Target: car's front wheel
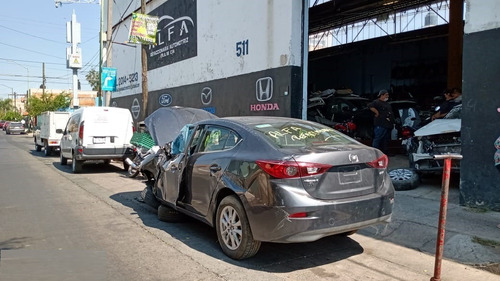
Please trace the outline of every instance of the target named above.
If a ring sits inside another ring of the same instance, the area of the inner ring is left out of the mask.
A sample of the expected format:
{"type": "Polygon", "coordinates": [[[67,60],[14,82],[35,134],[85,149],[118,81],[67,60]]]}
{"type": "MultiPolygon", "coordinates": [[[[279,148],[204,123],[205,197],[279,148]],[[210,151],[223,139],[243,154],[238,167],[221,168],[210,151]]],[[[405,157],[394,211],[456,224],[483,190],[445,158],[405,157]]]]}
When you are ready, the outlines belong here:
{"type": "Polygon", "coordinates": [[[238,199],[234,196],[226,196],[221,202],[217,210],[216,221],[216,230],[220,246],[225,254],[231,258],[239,260],[254,256],[260,248],[261,242],[254,240],[246,214],[242,205],[238,199]]]}

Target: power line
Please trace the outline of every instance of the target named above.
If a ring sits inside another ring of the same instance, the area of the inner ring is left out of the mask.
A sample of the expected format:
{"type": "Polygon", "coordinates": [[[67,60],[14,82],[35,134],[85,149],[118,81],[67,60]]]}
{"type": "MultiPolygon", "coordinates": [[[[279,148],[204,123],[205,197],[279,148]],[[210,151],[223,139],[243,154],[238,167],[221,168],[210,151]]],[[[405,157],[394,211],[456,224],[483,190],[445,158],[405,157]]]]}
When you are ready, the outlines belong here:
{"type": "Polygon", "coordinates": [[[16,32],[21,34],[29,36],[43,40],[59,44],[65,44],[65,43],[58,41],[53,40],[38,36],[27,33],[17,30],[1,25],[0,26],[0,27],[16,32]]]}
{"type": "Polygon", "coordinates": [[[1,45],[5,45],[10,47],[19,49],[34,53],[41,54],[43,55],[52,57],[60,59],[65,59],[65,58],[52,55],[32,50],[31,50],[24,48],[12,45],[0,42],[1,45]]]}
{"type": "Polygon", "coordinates": [[[24,60],[10,59],[4,58],[0,58],[0,60],[11,61],[21,62],[28,63],[41,63],[58,65],[66,65],[66,63],[57,63],[41,61],[36,61],[24,60]]]}

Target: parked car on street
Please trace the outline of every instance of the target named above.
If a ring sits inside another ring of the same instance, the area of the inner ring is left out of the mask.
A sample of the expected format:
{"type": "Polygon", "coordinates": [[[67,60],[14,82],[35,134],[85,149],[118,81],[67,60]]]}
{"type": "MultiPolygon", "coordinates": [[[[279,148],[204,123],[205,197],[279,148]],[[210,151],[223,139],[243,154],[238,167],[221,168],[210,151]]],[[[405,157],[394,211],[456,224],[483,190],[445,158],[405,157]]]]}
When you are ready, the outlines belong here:
{"type": "Polygon", "coordinates": [[[253,116],[249,117],[231,117],[207,120],[185,127],[171,145],[172,149],[161,165],[158,179],[151,192],[162,203],[158,209],[158,219],[166,221],[178,221],[181,214],[186,214],[214,227],[223,252],[233,259],[243,259],[256,255],[262,242],[272,242],[289,243],[314,241],[326,236],[338,234],[351,234],[361,228],[390,221],[394,200],[394,189],[387,173],[388,157],[378,150],[367,146],[329,127],[313,122],[290,118],[253,116]]]}
{"type": "Polygon", "coordinates": [[[25,130],[24,125],[22,122],[9,122],[6,128],[6,134],[15,134],[13,133],[21,134],[25,134],[25,130]]]}
{"type": "Polygon", "coordinates": [[[128,171],[128,165],[124,160],[133,155],[132,147],[130,142],[133,132],[133,123],[131,114],[128,109],[113,107],[85,107],[77,110],[72,113],[68,121],[64,130],[56,129],[56,133],[62,133],[60,148],[60,161],[61,165],[66,165],[68,159],[72,159],[72,172],[78,173],[82,171],[84,162],[88,160],[103,160],[108,163],[112,160],[118,160],[123,161],[124,169],[128,171]]]}
{"type": "Polygon", "coordinates": [[[37,116],[37,125],[35,130],[33,134],[35,147],[35,151],[41,151],[42,147],[44,148],[44,155],[48,156],[54,151],[60,151],[60,141],[62,137],[62,132],[68,121],[71,112],[47,111],[37,116]],[[61,133],[56,133],[57,129],[61,129],[61,133]]]}
{"type": "Polygon", "coordinates": [[[4,130],[5,132],[8,125],[10,122],[11,121],[5,121],[5,122],[2,128],[3,132],[4,130]]]}
{"type": "Polygon", "coordinates": [[[0,128],[4,129],[3,128],[3,127],[6,121],[4,120],[0,120],[0,128]]]}

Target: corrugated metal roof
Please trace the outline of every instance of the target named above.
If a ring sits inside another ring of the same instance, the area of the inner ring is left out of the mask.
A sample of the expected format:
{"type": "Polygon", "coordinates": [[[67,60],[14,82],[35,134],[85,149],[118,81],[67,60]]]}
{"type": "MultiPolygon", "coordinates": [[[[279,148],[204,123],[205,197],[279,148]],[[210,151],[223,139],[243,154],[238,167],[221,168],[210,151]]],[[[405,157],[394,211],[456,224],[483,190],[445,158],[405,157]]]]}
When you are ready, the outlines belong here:
{"type": "Polygon", "coordinates": [[[328,2],[314,6],[309,9],[309,34],[312,34],[328,30],[348,24],[358,22],[364,20],[378,17],[390,13],[399,12],[443,1],[441,0],[355,0],[333,0],[328,2]]]}

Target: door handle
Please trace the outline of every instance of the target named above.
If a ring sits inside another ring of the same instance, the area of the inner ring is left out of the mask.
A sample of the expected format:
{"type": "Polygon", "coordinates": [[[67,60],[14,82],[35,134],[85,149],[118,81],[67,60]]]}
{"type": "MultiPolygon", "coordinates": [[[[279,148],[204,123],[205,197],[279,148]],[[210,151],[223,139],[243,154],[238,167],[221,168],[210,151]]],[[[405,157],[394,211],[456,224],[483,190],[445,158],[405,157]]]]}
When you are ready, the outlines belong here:
{"type": "Polygon", "coordinates": [[[214,176],[216,172],[220,171],[221,169],[222,168],[218,165],[214,164],[215,165],[210,166],[210,176],[214,176]]]}

